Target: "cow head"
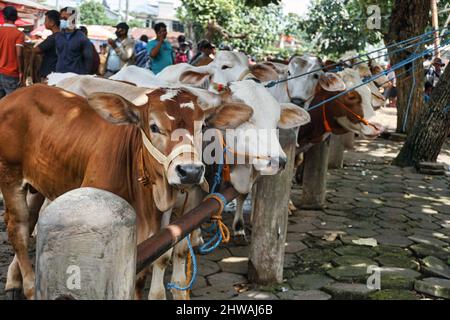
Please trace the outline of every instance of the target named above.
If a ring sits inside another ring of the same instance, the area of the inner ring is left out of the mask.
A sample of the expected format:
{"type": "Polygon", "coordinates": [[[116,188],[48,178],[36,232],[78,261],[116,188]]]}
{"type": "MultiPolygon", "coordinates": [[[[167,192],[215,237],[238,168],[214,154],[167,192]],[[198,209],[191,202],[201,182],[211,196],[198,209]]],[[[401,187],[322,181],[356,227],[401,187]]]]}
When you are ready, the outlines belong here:
{"type": "MultiPolygon", "coordinates": [[[[246,122],[238,126],[235,130],[227,132],[226,139],[228,145],[237,152],[235,159],[238,165],[233,168],[231,176],[231,182],[238,192],[244,194],[250,192],[252,186],[257,174],[269,175],[276,174],[279,170],[283,169],[286,162],[286,155],[282,149],[277,136],[277,128],[282,128],[287,129],[301,126],[310,121],[309,113],[295,105],[289,103],[281,105],[274,98],[262,85],[250,80],[245,80],[230,84],[230,98],[234,101],[240,101],[251,107],[253,111],[251,118],[246,122]],[[239,161],[243,159],[243,163],[239,161]]],[[[210,125],[217,127],[217,124],[211,123],[210,125]]]]}
{"type": "MultiPolygon", "coordinates": [[[[201,135],[202,126],[206,115],[205,110],[214,109],[218,105],[211,105],[186,89],[169,89],[161,88],[145,94],[147,102],[138,106],[118,95],[103,93],[93,93],[88,98],[89,104],[101,116],[109,122],[120,125],[135,125],[140,129],[143,142],[143,151],[151,164],[146,167],[151,183],[155,185],[152,189],[157,206],[161,211],[165,211],[172,206],[176,198],[172,187],[187,189],[194,185],[201,185],[204,181],[205,168],[201,158],[201,150],[202,146],[201,135]]],[[[224,105],[217,112],[217,117],[227,113],[229,108],[234,108],[235,111],[242,107],[224,105]]],[[[236,116],[235,121],[247,121],[251,115],[236,116]]],[[[133,100],[144,102],[144,98],[133,100]]],[[[244,108],[248,112],[249,107],[244,108]]]]}
{"type": "MultiPolygon", "coordinates": [[[[323,73],[323,71],[317,71],[310,74],[297,78],[292,79],[287,82],[289,94],[292,102],[300,106],[305,106],[305,103],[313,96],[320,77],[323,73]]],[[[287,77],[290,77],[310,72],[322,68],[322,61],[316,57],[305,56],[295,56],[291,58],[288,67],[287,77]]]]}
{"type": "MultiPolygon", "coordinates": [[[[311,117],[311,123],[301,128],[299,135],[299,142],[302,146],[306,143],[316,143],[320,142],[326,137],[329,132],[339,135],[349,132],[353,132],[370,137],[374,137],[378,135],[379,131],[370,125],[366,125],[361,121],[360,117],[364,117],[363,98],[359,92],[355,90],[347,93],[325,104],[315,108],[314,106],[341,93],[346,89],[346,85],[342,79],[333,73],[327,73],[320,78],[316,93],[309,112],[311,117]]],[[[366,100],[369,93],[365,92],[366,100]]],[[[366,105],[371,104],[366,101],[366,105]]]]}
{"type": "Polygon", "coordinates": [[[199,87],[207,87],[210,92],[217,93],[221,92],[223,88],[227,87],[230,82],[241,80],[245,79],[250,73],[248,59],[245,54],[239,52],[223,51],[219,51],[216,56],[213,62],[206,66],[198,67],[190,67],[180,75],[179,82],[192,85],[199,87]]]}

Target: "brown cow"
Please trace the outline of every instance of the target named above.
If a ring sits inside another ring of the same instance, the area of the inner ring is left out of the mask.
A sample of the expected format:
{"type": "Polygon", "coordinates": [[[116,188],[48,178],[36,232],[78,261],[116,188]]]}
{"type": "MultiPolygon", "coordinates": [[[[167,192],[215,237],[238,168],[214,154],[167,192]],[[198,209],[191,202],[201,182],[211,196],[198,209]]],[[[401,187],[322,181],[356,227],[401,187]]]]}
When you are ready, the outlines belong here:
{"type": "Polygon", "coordinates": [[[26,77],[27,81],[27,85],[35,84],[41,82],[40,69],[42,62],[42,55],[34,54],[33,51],[34,43],[25,43],[23,52],[24,58],[24,73],[26,77]]]}
{"type": "MultiPolygon", "coordinates": [[[[201,148],[193,137],[202,128],[193,123],[203,123],[205,116],[205,102],[186,90],[158,89],[146,95],[148,101],[139,107],[117,95],[104,93],[93,94],[87,99],[61,89],[38,84],[34,86],[20,89],[0,101],[0,187],[5,203],[5,218],[9,239],[16,253],[15,257],[9,268],[6,290],[16,292],[23,286],[24,295],[30,299],[34,297],[34,274],[27,250],[30,236],[37,219],[37,212],[29,212],[26,201],[26,185],[30,185],[46,198],[52,200],[66,192],[81,187],[94,187],[112,192],[123,198],[133,206],[137,214],[138,243],[142,241],[160,229],[162,212],[169,210],[174,204],[180,189],[200,184],[204,178],[204,167],[195,151],[201,148]],[[178,138],[174,141],[170,138],[176,133],[178,138]]],[[[226,120],[236,124],[247,121],[251,115],[251,109],[241,104],[227,104],[216,111],[211,121],[222,121],[232,113],[233,119],[226,120]]]]}
{"type": "Polygon", "coordinates": [[[351,91],[323,105],[314,108],[314,106],[345,91],[345,85],[340,78],[331,73],[327,73],[325,77],[321,78],[319,85],[317,86],[316,93],[311,104],[311,110],[308,111],[311,117],[311,122],[301,127],[298,136],[299,152],[305,152],[310,144],[320,143],[331,133],[338,135],[350,132],[357,132],[365,135],[369,137],[376,137],[380,132],[371,125],[363,123],[364,112],[362,105],[362,96],[356,91],[351,91]]]}

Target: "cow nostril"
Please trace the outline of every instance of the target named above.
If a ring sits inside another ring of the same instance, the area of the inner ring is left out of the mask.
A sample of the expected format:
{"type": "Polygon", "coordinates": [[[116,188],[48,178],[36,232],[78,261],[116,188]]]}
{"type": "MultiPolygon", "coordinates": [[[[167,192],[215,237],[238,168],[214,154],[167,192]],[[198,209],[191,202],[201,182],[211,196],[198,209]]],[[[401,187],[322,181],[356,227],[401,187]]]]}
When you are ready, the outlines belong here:
{"type": "Polygon", "coordinates": [[[204,172],[204,166],[202,165],[198,165],[190,164],[188,165],[180,165],[176,166],[176,171],[178,175],[180,178],[180,182],[183,184],[192,184],[199,183],[201,179],[204,172]]]}
{"type": "Polygon", "coordinates": [[[185,177],[187,174],[186,169],[185,171],[181,165],[177,165],[176,167],[176,171],[179,176],[181,177],[185,177]]]}

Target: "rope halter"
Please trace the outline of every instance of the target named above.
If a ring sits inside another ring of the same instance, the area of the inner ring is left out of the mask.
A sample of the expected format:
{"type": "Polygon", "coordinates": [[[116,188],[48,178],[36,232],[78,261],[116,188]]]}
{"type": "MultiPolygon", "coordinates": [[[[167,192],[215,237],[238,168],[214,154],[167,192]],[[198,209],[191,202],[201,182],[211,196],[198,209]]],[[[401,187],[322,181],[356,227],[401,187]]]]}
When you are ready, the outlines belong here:
{"type": "Polygon", "coordinates": [[[166,172],[171,164],[175,158],[184,153],[191,153],[195,157],[199,158],[198,152],[195,149],[193,145],[184,144],[176,146],[170,153],[168,156],[165,155],[156,148],[149,139],[145,132],[141,129],[143,143],[146,149],[153,157],[157,162],[163,165],[166,172]]]}

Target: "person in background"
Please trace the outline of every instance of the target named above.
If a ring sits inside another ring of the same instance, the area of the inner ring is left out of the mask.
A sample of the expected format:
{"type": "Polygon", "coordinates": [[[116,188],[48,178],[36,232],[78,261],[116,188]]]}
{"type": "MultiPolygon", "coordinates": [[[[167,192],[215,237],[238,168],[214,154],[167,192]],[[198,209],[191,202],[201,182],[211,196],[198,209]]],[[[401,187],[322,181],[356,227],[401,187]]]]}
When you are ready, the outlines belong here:
{"type": "Polygon", "coordinates": [[[432,91],[433,91],[433,84],[427,81],[425,82],[424,99],[425,103],[429,103],[432,91]]]}
{"type": "Polygon", "coordinates": [[[178,48],[177,52],[179,52],[182,48],[183,47],[187,47],[182,49],[184,51],[187,56],[189,62],[192,56],[191,48],[192,50],[192,43],[189,41],[187,41],[184,35],[179,35],[177,39],[178,44],[178,48]]]}
{"type": "Polygon", "coordinates": [[[167,26],[163,23],[156,23],[154,28],[156,35],[156,39],[149,42],[147,47],[147,51],[151,59],[151,70],[156,74],[162,71],[166,67],[174,64],[173,54],[173,50],[171,44],[166,40],[167,34],[167,26]]]}
{"type": "Polygon", "coordinates": [[[108,78],[113,75],[119,71],[124,67],[135,64],[136,59],[135,52],[135,40],[128,37],[129,27],[127,23],[121,22],[115,27],[116,29],[115,33],[117,37],[116,40],[108,39],[109,48],[108,49],[107,66],[107,70],[104,76],[108,78]]]}
{"type": "Polygon", "coordinates": [[[83,75],[91,73],[94,58],[93,55],[92,44],[82,32],[76,28],[74,22],[76,19],[76,11],[74,8],[66,7],[60,10],[60,26],[61,32],[57,33],[55,38],[56,50],[58,58],[55,72],[62,73],[70,72],[83,75]]]}
{"type": "Polygon", "coordinates": [[[215,50],[215,46],[208,41],[207,40],[203,40],[199,42],[198,47],[199,52],[190,63],[191,65],[196,66],[201,66],[206,65],[212,62],[214,58],[215,50]]]}
{"type": "MultiPolygon", "coordinates": [[[[90,41],[93,53],[93,64],[89,74],[94,74],[92,75],[98,74],[98,70],[100,65],[100,57],[93,43],[91,42],[90,41]]],[[[89,40],[88,35],[88,31],[87,27],[83,26],[80,26],[80,30],[89,40]]]]}
{"type": "MultiPolygon", "coordinates": [[[[389,83],[386,87],[386,88],[383,94],[385,98],[386,98],[388,103],[387,106],[395,108],[396,107],[397,97],[397,87],[396,89],[397,79],[394,71],[390,71],[387,76],[390,82],[389,83]]],[[[390,63],[387,67],[387,71],[391,69],[390,63]]]]}
{"type": "Polygon", "coordinates": [[[178,45],[181,45],[177,51],[175,59],[175,64],[183,63],[187,63],[189,60],[189,47],[188,43],[185,42],[178,45]]]}
{"type": "Polygon", "coordinates": [[[41,43],[33,49],[33,54],[38,54],[43,55],[43,57],[39,73],[44,80],[48,75],[56,70],[56,66],[58,58],[56,52],[56,34],[60,32],[60,15],[58,11],[54,10],[50,10],[45,13],[45,22],[44,24],[46,29],[52,31],[52,34],[49,36],[41,43]]]}
{"type": "Polygon", "coordinates": [[[148,42],[149,40],[147,35],[142,35],[138,41],[137,40],[135,46],[136,62],[136,66],[143,68],[147,68],[148,66],[149,55],[147,53],[147,48],[148,42]]]}
{"type": "Polygon", "coordinates": [[[203,46],[208,43],[209,43],[208,40],[204,39],[197,43],[196,53],[192,56],[188,63],[192,65],[193,62],[195,61],[202,55],[203,51],[203,46]]]}
{"type": "Polygon", "coordinates": [[[430,82],[433,86],[433,87],[437,87],[436,86],[439,81],[440,77],[442,74],[442,69],[445,65],[441,59],[439,58],[435,58],[432,63],[427,72],[426,77],[426,81],[430,82]]]}
{"type": "Polygon", "coordinates": [[[15,22],[18,18],[18,14],[16,8],[11,6],[7,6],[3,9],[4,23],[0,28],[0,46],[1,50],[0,61],[0,99],[11,93],[22,85],[26,85],[25,84],[23,53],[23,48],[25,40],[25,35],[16,28],[15,22]]]}
{"type": "Polygon", "coordinates": [[[105,43],[100,45],[100,53],[99,55],[100,59],[100,63],[98,71],[98,73],[100,76],[104,76],[106,72],[106,65],[108,52],[107,49],[108,45],[105,43]]]}

